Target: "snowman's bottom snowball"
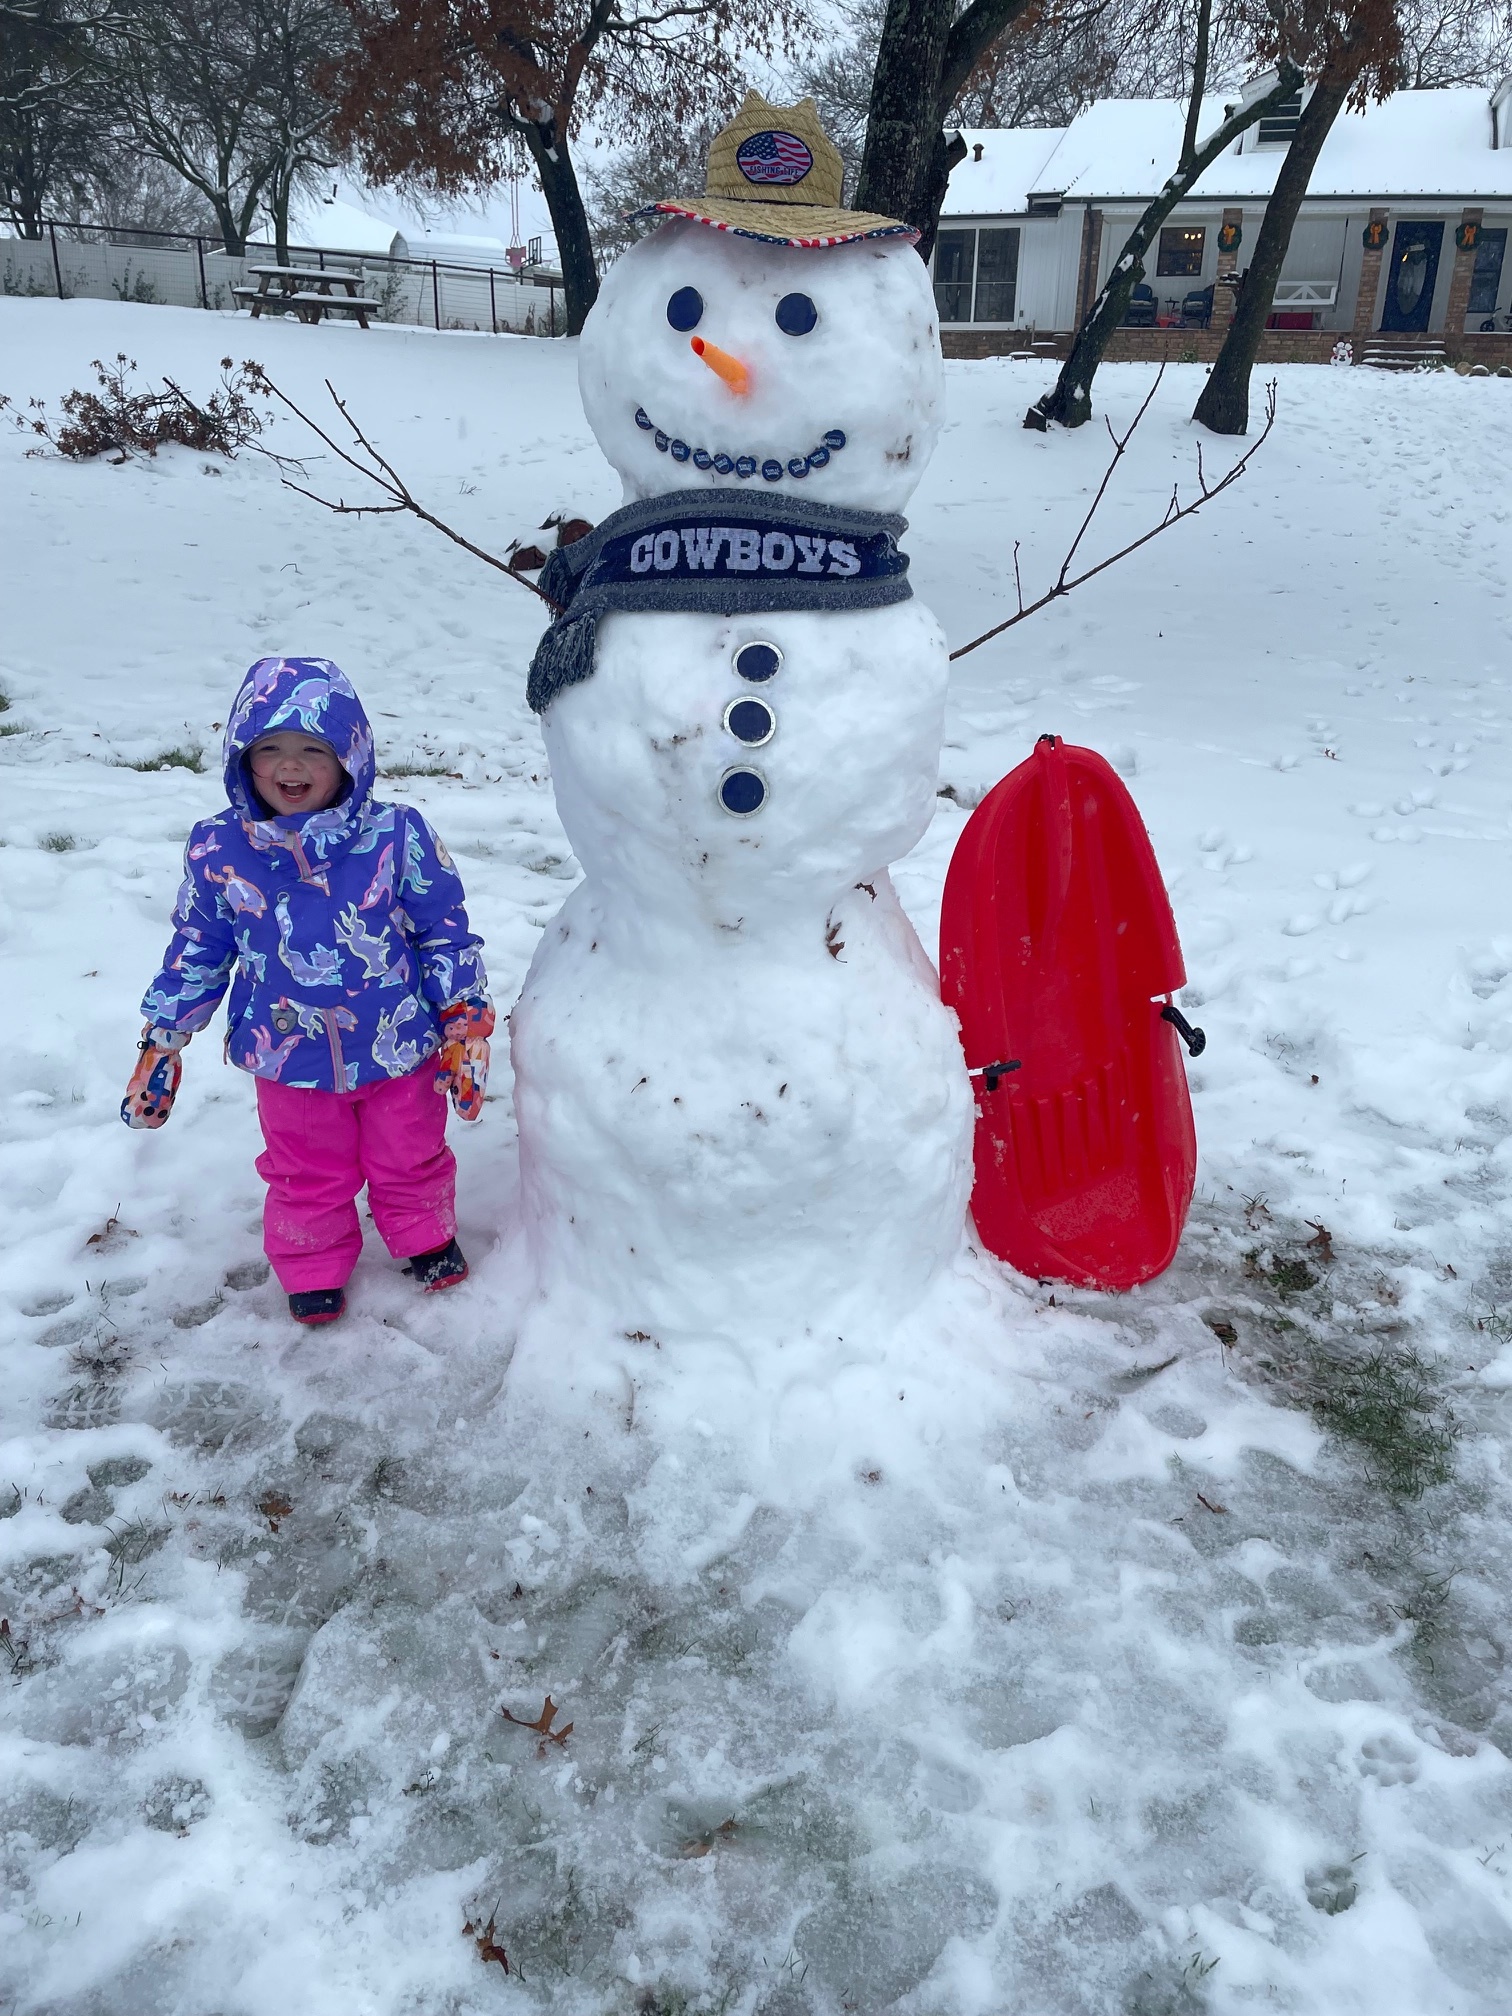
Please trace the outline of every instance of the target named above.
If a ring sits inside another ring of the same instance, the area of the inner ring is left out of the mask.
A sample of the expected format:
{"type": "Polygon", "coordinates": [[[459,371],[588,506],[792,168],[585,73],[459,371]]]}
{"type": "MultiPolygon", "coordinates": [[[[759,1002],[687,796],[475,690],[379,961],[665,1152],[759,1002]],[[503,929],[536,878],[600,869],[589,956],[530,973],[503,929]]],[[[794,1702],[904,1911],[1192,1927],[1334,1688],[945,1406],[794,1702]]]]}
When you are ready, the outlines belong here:
{"type": "Polygon", "coordinates": [[[831,951],[821,917],[785,942],[698,939],[697,949],[647,947],[648,920],[609,914],[591,883],[575,892],[541,946],[512,1019],[524,1215],[539,1292],[551,1300],[588,1299],[608,1333],[654,1349],[682,1341],[759,1355],[773,1344],[823,1338],[831,1344],[889,1326],[916,1304],[962,1248],[971,1181],[972,1101],[954,1020],[938,999],[933,974],[885,876],[831,911],[831,951]]]}

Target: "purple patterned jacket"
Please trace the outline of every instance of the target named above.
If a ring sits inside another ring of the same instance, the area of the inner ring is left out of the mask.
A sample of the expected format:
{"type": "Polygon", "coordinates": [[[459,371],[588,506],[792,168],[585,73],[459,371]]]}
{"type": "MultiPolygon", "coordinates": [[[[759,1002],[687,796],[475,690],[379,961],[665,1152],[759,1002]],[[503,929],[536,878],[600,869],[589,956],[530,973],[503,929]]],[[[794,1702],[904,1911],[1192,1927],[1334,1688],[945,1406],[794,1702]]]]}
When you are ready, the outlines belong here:
{"type": "Polygon", "coordinates": [[[229,1060],[253,1074],[300,1088],[344,1091],[413,1072],[439,1045],[438,1009],[458,1000],[487,1001],[487,981],[476,934],[469,929],[462,884],[443,845],[416,809],[374,800],[374,742],[368,719],[348,679],[329,660],[268,658],[251,666],[224,732],[226,810],[196,824],[190,835],[169,951],[141,1006],[152,1026],[191,1033],[206,1027],[230,982],[226,1045],[229,1060]],[[243,758],[260,737],[289,727],[329,741],[352,783],[345,797],[325,810],[287,817],[268,817],[253,793],[243,758]]]}

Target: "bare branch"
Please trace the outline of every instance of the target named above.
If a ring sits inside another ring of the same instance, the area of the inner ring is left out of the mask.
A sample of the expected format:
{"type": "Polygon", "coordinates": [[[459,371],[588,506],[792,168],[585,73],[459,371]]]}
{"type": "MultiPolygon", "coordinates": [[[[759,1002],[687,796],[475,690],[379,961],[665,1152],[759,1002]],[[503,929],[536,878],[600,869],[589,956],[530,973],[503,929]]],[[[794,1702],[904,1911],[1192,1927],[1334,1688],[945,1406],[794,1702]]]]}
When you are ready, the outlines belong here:
{"type": "Polygon", "coordinates": [[[562,605],[502,559],[486,551],[422,505],[390,462],[374,447],[328,379],[325,388],[368,461],[361,460],[347,450],[273,382],[261,366],[248,363],[246,370],[260,391],[272,397],[322,441],[341,462],[381,490],[392,502],[365,506],[347,504],[344,499],[330,500],[283,477],[283,485],[338,515],[389,515],[406,511],[432,527],[462,549],[528,589],[556,615],[562,614],[562,605]]]}
{"type": "MultiPolygon", "coordinates": [[[[1237,481],[1273,429],[1277,408],[1277,380],[1269,381],[1266,392],[1266,416],[1264,428],[1243,454],[1218,481],[1209,486],[1202,471],[1199,446],[1199,495],[1183,506],[1175,487],[1162,519],[1148,531],[1075,578],[1068,575],[1072,560],[1105,494],[1111,478],[1160,383],[1159,373],[1144,401],[1123,436],[1114,436],[1114,455],[1052,587],[1025,608],[1020,587],[1018,613],[950,653],[951,662],[970,653],[1135,552],[1171,526],[1191,516],[1237,481]]],[[[1016,582],[1018,578],[1017,541],[1014,552],[1016,582]]]]}

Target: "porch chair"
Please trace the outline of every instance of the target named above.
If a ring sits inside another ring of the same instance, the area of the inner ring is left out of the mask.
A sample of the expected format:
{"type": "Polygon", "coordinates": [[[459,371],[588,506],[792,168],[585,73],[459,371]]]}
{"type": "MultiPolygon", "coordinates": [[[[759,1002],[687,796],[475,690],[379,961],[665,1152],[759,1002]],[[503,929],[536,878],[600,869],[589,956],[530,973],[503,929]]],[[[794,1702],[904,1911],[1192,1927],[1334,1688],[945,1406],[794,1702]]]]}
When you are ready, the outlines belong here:
{"type": "Polygon", "coordinates": [[[1180,315],[1181,326],[1206,328],[1210,323],[1213,311],[1214,289],[1210,284],[1207,288],[1187,292],[1182,301],[1180,315]]]}
{"type": "Polygon", "coordinates": [[[1146,283],[1139,283],[1134,288],[1123,321],[1124,327],[1154,327],[1157,319],[1157,304],[1153,289],[1146,283]]]}

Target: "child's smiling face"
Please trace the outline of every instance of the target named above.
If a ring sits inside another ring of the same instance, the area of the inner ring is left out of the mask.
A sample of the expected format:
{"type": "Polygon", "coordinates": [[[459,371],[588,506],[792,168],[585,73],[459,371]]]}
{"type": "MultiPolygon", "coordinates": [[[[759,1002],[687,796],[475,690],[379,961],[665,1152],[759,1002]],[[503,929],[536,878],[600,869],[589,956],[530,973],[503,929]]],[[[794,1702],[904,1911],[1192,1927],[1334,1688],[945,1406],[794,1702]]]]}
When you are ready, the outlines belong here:
{"type": "Polygon", "coordinates": [[[248,763],[257,794],[276,816],[318,811],[331,805],[337,798],[346,777],[331,746],[320,738],[298,731],[280,731],[261,737],[248,754],[248,763]]]}

